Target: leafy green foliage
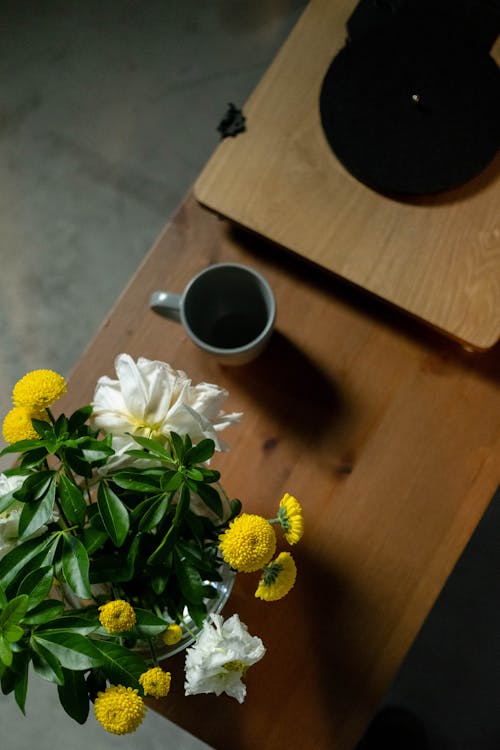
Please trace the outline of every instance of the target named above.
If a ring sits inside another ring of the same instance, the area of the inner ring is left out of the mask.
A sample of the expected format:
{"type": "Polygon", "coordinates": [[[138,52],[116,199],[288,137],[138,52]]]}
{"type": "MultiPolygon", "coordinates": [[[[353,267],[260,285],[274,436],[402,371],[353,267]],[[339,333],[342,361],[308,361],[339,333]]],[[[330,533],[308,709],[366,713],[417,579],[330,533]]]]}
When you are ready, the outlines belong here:
{"type": "Polygon", "coordinates": [[[206,600],[215,594],[209,583],[219,580],[218,536],[240,508],[239,501],[229,502],[218,485],[219,472],[206,466],[216,449],[212,440],[202,440],[194,446],[190,438],[172,433],[166,442],[135,436],[136,447],[128,452],[129,465],[115,468],[108,460],[114,456],[110,435],[103,439],[87,424],[92,408],[84,407],[67,418],[64,414],[50,422],[32,420],[39,439],[24,440],[5,448],[0,455],[19,453],[17,467],[8,473],[20,476],[19,488],[0,497],[0,512],[20,507],[18,541],[0,561],[0,687],[5,694],[12,693],[24,713],[30,663],[37,675],[56,685],[61,705],[76,722],[85,723],[90,703],[108,682],[139,688],[138,678],[148,666],[133,646],[158,637],[170,623],[188,615],[200,626],[206,613],[206,600]],[[113,598],[130,601],[137,616],[134,628],[124,634],[109,633],[99,622],[99,605],[113,598]]]}

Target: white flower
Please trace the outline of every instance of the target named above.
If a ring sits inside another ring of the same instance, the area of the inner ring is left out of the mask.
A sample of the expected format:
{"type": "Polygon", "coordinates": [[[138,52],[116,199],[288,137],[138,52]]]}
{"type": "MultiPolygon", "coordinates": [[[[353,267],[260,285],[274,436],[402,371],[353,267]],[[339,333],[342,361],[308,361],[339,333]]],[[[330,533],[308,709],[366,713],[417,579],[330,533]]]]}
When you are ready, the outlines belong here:
{"type": "Polygon", "coordinates": [[[217,450],[223,450],[227,448],[219,439],[217,433],[240,419],[241,413],[225,414],[220,408],[229,393],[215,385],[203,382],[195,386],[183,371],[177,371],[166,363],[140,358],[135,362],[128,354],[119,354],[115,360],[116,380],[103,376],[99,379],[95,390],[91,420],[94,427],[113,435],[113,448],[120,457],[128,450],[139,447],[129,435],[144,436],[165,442],[172,431],[180,435],[188,434],[194,444],[205,438],[213,439],[217,450]]]}
{"type": "Polygon", "coordinates": [[[185,674],[185,694],[190,695],[214,692],[217,696],[224,692],[242,703],[246,694],[246,687],[242,681],[247,669],[261,659],[265,653],[265,648],[260,638],[249,634],[246,625],[240,621],[239,617],[236,613],[224,622],[222,615],[212,614],[204,622],[203,627],[195,643],[186,651],[185,674]]]}
{"type": "MultiPolygon", "coordinates": [[[[20,516],[25,504],[15,500],[4,512],[0,513],[0,559],[10,551],[18,543],[18,528],[20,516]]],[[[19,475],[7,476],[4,474],[0,474],[0,498],[20,488],[26,479],[26,475],[19,475]]],[[[33,538],[42,534],[47,530],[47,526],[43,526],[28,538],[33,538]]],[[[54,514],[52,520],[57,520],[57,516],[54,514]]]]}

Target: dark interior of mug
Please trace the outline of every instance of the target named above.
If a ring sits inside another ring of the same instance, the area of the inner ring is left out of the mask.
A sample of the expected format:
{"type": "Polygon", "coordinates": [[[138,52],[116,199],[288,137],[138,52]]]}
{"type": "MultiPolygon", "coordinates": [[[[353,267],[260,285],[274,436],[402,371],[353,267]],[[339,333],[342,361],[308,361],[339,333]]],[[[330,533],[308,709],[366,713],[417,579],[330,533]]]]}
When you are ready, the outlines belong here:
{"type": "Polygon", "coordinates": [[[267,291],[257,275],[248,270],[233,265],[209,269],[193,281],[186,293],[184,305],[185,322],[193,334],[206,344],[219,349],[235,349],[248,345],[260,336],[266,327],[269,319],[269,303],[267,291]]]}

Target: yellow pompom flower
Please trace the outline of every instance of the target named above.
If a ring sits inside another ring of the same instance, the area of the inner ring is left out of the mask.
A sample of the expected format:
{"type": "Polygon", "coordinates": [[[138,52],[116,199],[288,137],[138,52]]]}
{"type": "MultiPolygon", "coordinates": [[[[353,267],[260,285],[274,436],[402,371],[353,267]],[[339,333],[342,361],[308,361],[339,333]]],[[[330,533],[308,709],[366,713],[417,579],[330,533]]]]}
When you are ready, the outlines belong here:
{"type": "Polygon", "coordinates": [[[252,572],[260,569],[270,561],[276,549],[276,535],[270,523],[263,517],[253,514],[244,513],[232,521],[226,531],[219,536],[220,543],[219,547],[225,561],[234,569],[241,572],[252,572]]]}
{"type": "Polygon", "coordinates": [[[40,410],[48,407],[60,398],[66,391],[66,381],[62,376],[52,370],[44,369],[40,369],[28,373],[15,384],[12,396],[15,405],[29,407],[40,410]]]}
{"type": "Polygon", "coordinates": [[[295,497],[286,492],[280,502],[278,514],[278,518],[286,539],[290,545],[297,543],[301,538],[304,532],[304,517],[302,507],[295,497]]]}
{"type": "Polygon", "coordinates": [[[30,408],[21,406],[16,406],[8,412],[4,419],[3,424],[2,432],[4,440],[10,444],[21,440],[30,439],[39,439],[40,437],[32,425],[33,418],[45,421],[49,421],[48,414],[44,411],[34,411],[30,408]]]}
{"type": "Polygon", "coordinates": [[[136,620],[136,615],[132,606],[127,602],[123,600],[113,600],[99,607],[99,620],[102,626],[110,633],[119,633],[131,630],[135,624],[136,620]]]}
{"type": "Polygon", "coordinates": [[[145,695],[149,695],[156,698],[166,697],[170,691],[171,677],[171,673],[163,671],[160,667],[154,667],[141,674],[139,678],[139,682],[143,689],[145,695]]]}
{"type": "Polygon", "coordinates": [[[297,571],[294,559],[289,552],[283,552],[278,555],[276,559],[264,567],[262,576],[257,589],[254,596],[265,601],[276,601],[284,597],[294,586],[297,574],[297,571]]]}
{"type": "Polygon", "coordinates": [[[175,623],[169,625],[166,630],[162,633],[161,637],[164,643],[169,646],[177,644],[182,638],[183,634],[181,626],[175,623]]]}
{"type": "Polygon", "coordinates": [[[138,695],[138,690],[119,685],[108,687],[104,692],[99,691],[94,704],[95,715],[98,722],[110,733],[120,735],[131,733],[135,731],[143,721],[146,709],[142,697],[138,695]]]}

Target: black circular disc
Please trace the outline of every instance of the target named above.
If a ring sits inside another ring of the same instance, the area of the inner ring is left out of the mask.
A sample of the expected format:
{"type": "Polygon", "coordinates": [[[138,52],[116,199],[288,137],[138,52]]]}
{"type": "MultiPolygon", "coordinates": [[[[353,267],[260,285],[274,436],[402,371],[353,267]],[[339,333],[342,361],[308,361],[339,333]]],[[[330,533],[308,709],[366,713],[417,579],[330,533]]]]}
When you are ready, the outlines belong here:
{"type": "Polygon", "coordinates": [[[419,23],[413,23],[398,33],[397,26],[356,43],[348,43],[333,60],[324,78],[320,96],[320,115],[325,135],[334,153],[350,173],[360,181],[380,192],[399,195],[422,195],[436,193],[458,186],[475,176],[493,159],[500,145],[500,72],[496,63],[488,53],[471,45],[467,48],[459,39],[443,39],[442,30],[434,33],[419,23]]]}

